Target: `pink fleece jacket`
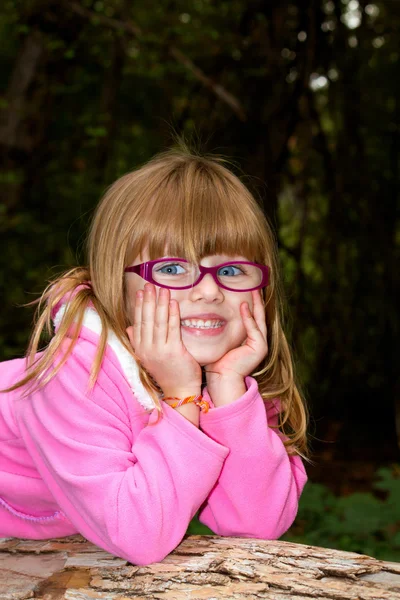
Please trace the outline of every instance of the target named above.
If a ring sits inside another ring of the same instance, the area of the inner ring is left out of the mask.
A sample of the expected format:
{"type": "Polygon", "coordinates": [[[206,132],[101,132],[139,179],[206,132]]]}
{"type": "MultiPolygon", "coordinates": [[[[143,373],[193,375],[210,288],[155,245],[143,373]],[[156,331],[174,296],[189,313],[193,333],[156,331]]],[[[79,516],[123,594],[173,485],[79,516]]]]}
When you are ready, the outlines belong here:
{"type": "MultiPolygon", "coordinates": [[[[158,423],[153,401],[140,383],[136,363],[111,332],[99,377],[92,391],[87,393],[88,379],[98,343],[99,319],[93,309],[88,309],[80,337],[67,363],[43,389],[24,396],[21,390],[0,394],[0,537],[43,539],[80,533],[95,544],[113,554],[139,565],[160,561],[180,543],[193,516],[200,508],[200,520],[219,535],[275,539],[282,535],[291,525],[296,515],[299,497],[306,481],[306,475],[300,458],[288,456],[279,433],[269,426],[276,424],[276,410],[272,403],[264,403],[253,378],[246,378],[247,392],[233,403],[213,409],[201,415],[200,430],[166,404],[158,423]]],[[[8,388],[24,374],[25,358],[0,363],[0,389],[8,388]]]]}

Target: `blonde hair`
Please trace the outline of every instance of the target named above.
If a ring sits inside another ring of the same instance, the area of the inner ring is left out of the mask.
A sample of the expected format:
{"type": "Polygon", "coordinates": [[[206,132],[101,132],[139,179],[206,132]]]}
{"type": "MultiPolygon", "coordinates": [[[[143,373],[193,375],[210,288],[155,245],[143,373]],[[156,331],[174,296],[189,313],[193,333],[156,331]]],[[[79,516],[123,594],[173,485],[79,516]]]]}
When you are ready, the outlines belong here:
{"type": "MultiPolygon", "coordinates": [[[[74,268],[51,282],[38,302],[38,315],[27,353],[28,364],[26,376],[9,390],[28,385],[44,386],[55,375],[68,358],[79,335],[85,309],[92,302],[102,322],[102,332],[89,383],[92,387],[98,376],[107,342],[107,330],[111,328],[129,352],[137,359],[129,343],[126,329],[130,324],[125,298],[124,269],[147,248],[151,260],[163,256],[166,248],[171,256],[182,256],[195,262],[210,254],[242,255],[255,262],[269,265],[271,269],[270,284],[263,292],[268,333],[268,355],[253,375],[256,379],[262,398],[271,402],[279,396],[281,407],[279,428],[287,438],[285,442],[289,453],[307,457],[307,411],[295,380],[291,352],[282,327],[283,306],[276,245],[271,228],[260,207],[244,184],[224,165],[227,161],[219,157],[194,154],[181,144],[179,148],[159,154],[139,169],[120,177],[106,192],[96,211],[88,238],[88,268],[74,268]],[[71,297],[58,330],[45,350],[36,355],[43,330],[52,331],[51,316],[57,304],[69,293],[71,297]],[[72,329],[69,345],[65,346],[66,333],[72,329]],[[55,367],[55,358],[61,349],[62,358],[55,367]]],[[[138,362],[141,380],[161,410],[155,383],[138,362]]]]}

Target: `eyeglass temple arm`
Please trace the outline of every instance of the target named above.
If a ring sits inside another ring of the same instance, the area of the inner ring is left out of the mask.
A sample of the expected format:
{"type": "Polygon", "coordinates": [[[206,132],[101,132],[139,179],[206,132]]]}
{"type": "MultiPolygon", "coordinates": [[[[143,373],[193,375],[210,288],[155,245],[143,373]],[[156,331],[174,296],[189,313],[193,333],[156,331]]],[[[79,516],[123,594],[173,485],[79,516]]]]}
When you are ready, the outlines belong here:
{"type": "Polygon", "coordinates": [[[142,274],[143,266],[141,263],[140,265],[138,265],[127,267],[123,270],[126,272],[133,272],[139,274],[137,275],[141,275],[142,274]]]}

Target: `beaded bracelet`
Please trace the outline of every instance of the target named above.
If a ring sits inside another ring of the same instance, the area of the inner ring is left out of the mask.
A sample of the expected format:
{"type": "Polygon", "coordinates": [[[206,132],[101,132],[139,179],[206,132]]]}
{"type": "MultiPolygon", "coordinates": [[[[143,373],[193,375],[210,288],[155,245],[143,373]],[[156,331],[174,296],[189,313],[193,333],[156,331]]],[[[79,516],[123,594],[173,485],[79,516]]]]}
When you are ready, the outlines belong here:
{"type": "Polygon", "coordinates": [[[200,408],[201,412],[207,413],[210,408],[210,405],[208,401],[204,399],[201,395],[193,395],[182,399],[175,397],[167,397],[162,399],[167,402],[172,408],[176,408],[182,406],[186,404],[193,403],[200,408]],[[173,402],[170,405],[169,402],[173,402]]]}

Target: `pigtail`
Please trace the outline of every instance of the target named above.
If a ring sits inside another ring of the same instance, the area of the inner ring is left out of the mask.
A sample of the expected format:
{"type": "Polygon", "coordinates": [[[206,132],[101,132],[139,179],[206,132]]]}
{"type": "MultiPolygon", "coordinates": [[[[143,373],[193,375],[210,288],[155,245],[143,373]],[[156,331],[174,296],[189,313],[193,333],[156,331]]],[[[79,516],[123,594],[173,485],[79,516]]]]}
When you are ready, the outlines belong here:
{"type": "MultiPolygon", "coordinates": [[[[34,321],[35,323],[26,354],[26,376],[2,392],[10,392],[19,388],[25,388],[24,392],[25,396],[42,388],[57,375],[70,356],[79,337],[86,309],[90,306],[96,311],[101,321],[101,333],[96,353],[91,370],[88,385],[88,391],[93,389],[100,371],[107,344],[108,332],[112,323],[103,306],[94,293],[88,268],[77,267],[67,272],[58,278],[50,282],[39,299],[27,304],[29,306],[37,304],[34,321]],[[65,306],[56,330],[54,332],[53,319],[62,300],[65,306]],[[43,349],[38,348],[43,337],[51,340],[43,349]]],[[[117,327],[115,323],[113,328],[117,336],[136,361],[138,366],[140,380],[147,391],[154,401],[160,417],[162,408],[159,398],[159,390],[147,372],[141,365],[130,344],[122,323],[117,327]]]]}
{"type": "MultiPolygon", "coordinates": [[[[91,288],[88,269],[80,267],[71,270],[54,280],[50,282],[39,299],[27,304],[28,307],[37,304],[34,320],[34,326],[26,354],[26,375],[12,386],[2,391],[9,392],[25,386],[25,393],[30,393],[43,387],[57,374],[70,355],[79,336],[85,311],[89,304],[98,305],[91,288]],[[60,303],[63,298],[67,298],[67,305],[56,332],[54,333],[52,319],[55,314],[60,303]],[[44,348],[39,348],[44,337],[50,340],[44,348]]],[[[94,382],[99,370],[107,339],[107,329],[103,328],[99,346],[89,383],[89,388],[94,382]]],[[[100,315],[104,327],[104,315],[100,315]]]]}

